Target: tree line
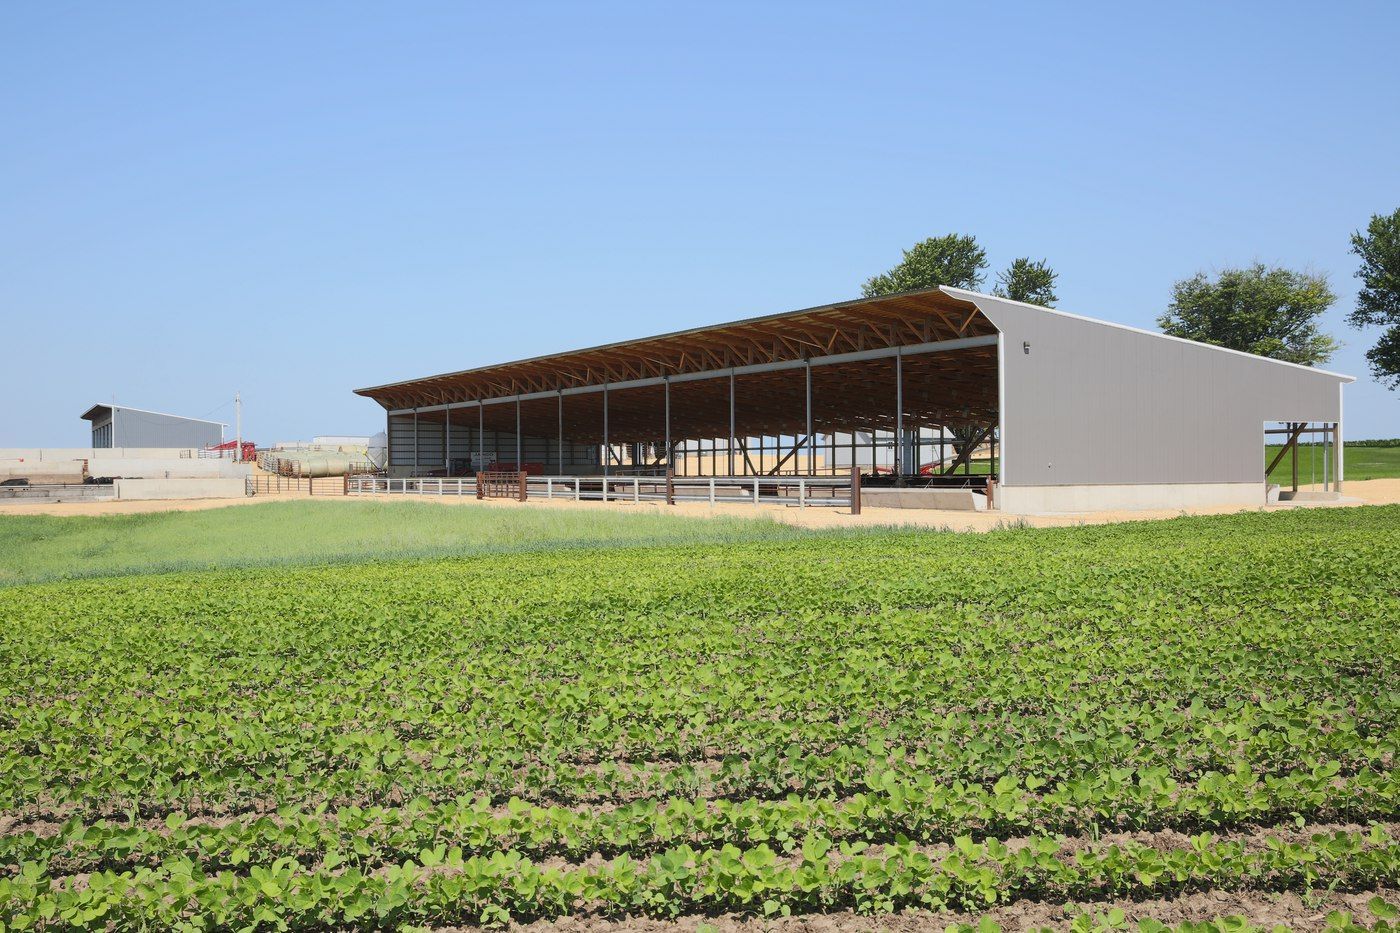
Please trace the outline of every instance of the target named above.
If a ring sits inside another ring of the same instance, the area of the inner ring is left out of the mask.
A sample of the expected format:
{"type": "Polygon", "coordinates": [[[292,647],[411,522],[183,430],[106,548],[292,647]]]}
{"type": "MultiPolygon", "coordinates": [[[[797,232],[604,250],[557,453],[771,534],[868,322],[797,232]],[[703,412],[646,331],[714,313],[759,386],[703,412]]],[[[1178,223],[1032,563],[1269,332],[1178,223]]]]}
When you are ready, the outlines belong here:
{"type": "MultiPolygon", "coordinates": [[[[1202,272],[1174,283],[1169,304],[1156,322],[1166,334],[1309,366],[1326,362],[1341,345],[1333,336],[1322,331],[1318,320],[1337,300],[1325,275],[1256,263],[1246,267],[1225,269],[1212,276],[1202,272]]],[[[1389,214],[1372,216],[1365,230],[1352,233],[1350,250],[1361,262],[1355,274],[1363,283],[1347,321],[1353,328],[1384,328],[1366,355],[1373,377],[1391,389],[1400,388],[1400,208],[1389,214]]],[[[989,265],[984,248],[970,235],[950,234],[923,240],[903,252],[903,259],[889,270],[865,281],[862,295],[872,297],[943,285],[981,291],[989,265]]],[[[992,293],[1000,297],[1047,307],[1055,306],[1058,275],[1044,258],[1018,257],[997,274],[992,293]]]]}

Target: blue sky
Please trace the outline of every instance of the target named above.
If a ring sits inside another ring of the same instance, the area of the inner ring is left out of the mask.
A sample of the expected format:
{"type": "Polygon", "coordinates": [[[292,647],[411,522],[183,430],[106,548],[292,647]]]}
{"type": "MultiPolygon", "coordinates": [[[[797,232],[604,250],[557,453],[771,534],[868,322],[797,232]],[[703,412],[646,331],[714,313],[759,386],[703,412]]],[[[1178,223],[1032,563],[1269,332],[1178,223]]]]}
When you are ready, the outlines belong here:
{"type": "Polygon", "coordinates": [[[953,231],[977,235],[998,268],[1020,254],[1047,258],[1059,272],[1062,309],[1150,328],[1178,277],[1258,260],[1327,273],[1341,298],[1326,323],[1347,345],[1326,367],[1359,376],[1346,397],[1349,436],[1400,436],[1400,397],[1369,380],[1362,355],[1374,336],[1343,325],[1356,289],[1347,236],[1372,214],[1400,208],[1399,4],[726,4],[72,4],[56,2],[0,5],[0,446],[86,445],[85,407],[103,400],[231,421],[233,391],[244,392],[246,434],[260,442],[381,429],[382,411],[351,388],[852,297],[917,239],[953,231]]]}

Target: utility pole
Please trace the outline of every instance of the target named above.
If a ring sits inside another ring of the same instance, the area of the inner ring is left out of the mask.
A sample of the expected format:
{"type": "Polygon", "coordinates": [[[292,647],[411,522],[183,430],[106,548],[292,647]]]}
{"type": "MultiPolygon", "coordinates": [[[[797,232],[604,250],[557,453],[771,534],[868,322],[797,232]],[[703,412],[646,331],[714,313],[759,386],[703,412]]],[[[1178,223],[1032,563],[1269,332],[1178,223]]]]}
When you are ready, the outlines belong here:
{"type": "Polygon", "coordinates": [[[236,391],[235,399],[236,421],[236,445],[235,462],[241,462],[243,458],[242,447],[241,420],[241,393],[236,391]]]}

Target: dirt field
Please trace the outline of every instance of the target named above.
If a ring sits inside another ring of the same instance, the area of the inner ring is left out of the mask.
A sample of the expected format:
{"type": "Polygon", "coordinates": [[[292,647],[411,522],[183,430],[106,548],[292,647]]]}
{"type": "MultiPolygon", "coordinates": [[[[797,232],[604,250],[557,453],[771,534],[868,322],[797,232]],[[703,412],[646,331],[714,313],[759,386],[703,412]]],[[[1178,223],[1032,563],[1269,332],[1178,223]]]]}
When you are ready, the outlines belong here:
{"type": "MultiPolygon", "coordinates": [[[[607,504],[610,509],[710,517],[720,515],[741,517],[759,514],[802,527],[827,528],[883,526],[925,527],[963,531],[987,531],[1010,524],[1050,527],[1170,518],[1185,514],[1222,514],[1251,510],[1229,505],[1185,510],[1131,510],[1045,514],[865,508],[859,517],[842,508],[800,508],[775,505],[680,503],[670,507],[658,502],[615,502],[607,504]]],[[[283,496],[220,500],[117,501],[95,502],[0,502],[0,516],[9,514],[86,515],[131,514],[160,511],[182,511],[254,505],[311,496],[283,496]]],[[[1345,500],[1337,503],[1313,502],[1260,508],[1267,511],[1295,508],[1329,508],[1400,503],[1400,479],[1381,479],[1345,483],[1345,500]]],[[[525,504],[502,500],[479,501],[469,497],[410,496],[401,498],[452,506],[475,505],[498,508],[598,509],[601,503],[535,499],[525,504]]],[[[344,502],[347,497],[314,497],[317,501],[344,502]]]]}

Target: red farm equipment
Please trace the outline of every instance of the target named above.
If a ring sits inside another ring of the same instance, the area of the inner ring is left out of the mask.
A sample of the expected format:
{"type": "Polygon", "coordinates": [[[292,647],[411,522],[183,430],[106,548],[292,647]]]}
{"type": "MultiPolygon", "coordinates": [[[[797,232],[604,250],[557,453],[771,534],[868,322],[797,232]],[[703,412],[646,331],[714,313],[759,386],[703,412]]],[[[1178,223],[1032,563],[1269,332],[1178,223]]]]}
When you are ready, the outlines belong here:
{"type": "Polygon", "coordinates": [[[248,462],[256,459],[256,444],[251,441],[243,441],[239,452],[239,442],[235,440],[206,448],[207,452],[221,456],[226,456],[225,452],[230,452],[236,462],[248,462]]]}

